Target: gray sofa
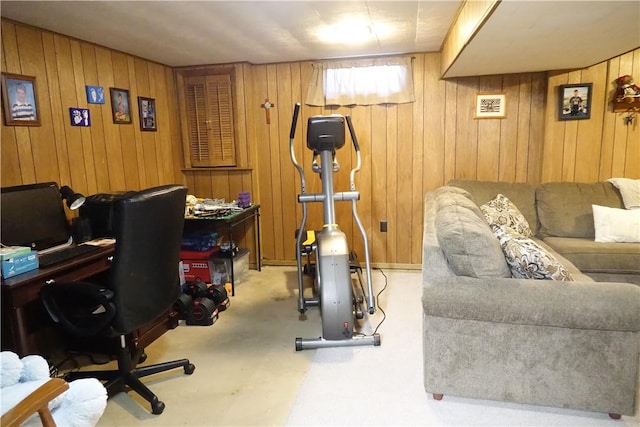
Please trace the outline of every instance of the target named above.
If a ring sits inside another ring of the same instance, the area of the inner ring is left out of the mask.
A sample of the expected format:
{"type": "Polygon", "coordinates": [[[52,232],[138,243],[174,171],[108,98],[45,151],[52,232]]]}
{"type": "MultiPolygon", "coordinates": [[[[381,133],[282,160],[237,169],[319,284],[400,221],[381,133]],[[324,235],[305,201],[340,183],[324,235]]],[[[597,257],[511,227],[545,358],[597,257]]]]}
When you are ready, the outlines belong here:
{"type": "Polygon", "coordinates": [[[640,244],[612,243],[594,243],[591,203],[623,208],[619,193],[609,184],[550,183],[535,187],[530,185],[472,181],[451,181],[449,185],[425,194],[423,249],[423,320],[424,388],[437,399],[449,395],[604,412],[614,417],[634,414],[640,361],[640,286],[632,283],[640,283],[640,244]],[[499,194],[507,196],[525,216],[534,234],[532,240],[552,254],[570,272],[573,282],[513,278],[499,243],[478,207],[499,194]]]}

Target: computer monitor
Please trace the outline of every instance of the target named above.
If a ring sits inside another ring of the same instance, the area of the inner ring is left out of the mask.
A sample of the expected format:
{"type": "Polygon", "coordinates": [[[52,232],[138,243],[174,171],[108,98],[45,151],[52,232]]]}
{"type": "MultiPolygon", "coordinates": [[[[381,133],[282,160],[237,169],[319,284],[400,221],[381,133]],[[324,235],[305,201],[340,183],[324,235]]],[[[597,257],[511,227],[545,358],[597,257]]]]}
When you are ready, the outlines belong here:
{"type": "Polygon", "coordinates": [[[0,240],[5,246],[26,246],[38,251],[44,250],[58,246],[71,243],[71,236],[58,185],[54,182],[49,182],[0,188],[0,219],[1,223],[0,240]]]}

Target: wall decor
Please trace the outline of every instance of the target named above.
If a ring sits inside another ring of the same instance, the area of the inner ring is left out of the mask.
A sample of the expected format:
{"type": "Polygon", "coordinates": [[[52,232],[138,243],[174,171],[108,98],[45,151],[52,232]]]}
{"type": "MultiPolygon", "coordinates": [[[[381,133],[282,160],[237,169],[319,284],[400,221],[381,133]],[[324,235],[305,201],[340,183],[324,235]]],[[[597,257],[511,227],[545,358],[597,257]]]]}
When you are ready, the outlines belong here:
{"type": "Polygon", "coordinates": [[[20,126],[40,126],[40,120],[36,92],[36,86],[35,77],[8,73],[2,73],[2,93],[5,122],[7,125],[20,126]]]}
{"type": "Polygon", "coordinates": [[[114,124],[131,124],[132,122],[130,108],[130,104],[129,91],[125,89],[115,88],[110,88],[111,101],[113,120],[114,124]]]}
{"type": "Polygon", "coordinates": [[[76,107],[72,107],[69,109],[70,113],[71,125],[76,126],[89,127],[91,124],[90,117],[90,113],[89,109],[76,107]]]}
{"type": "Polygon", "coordinates": [[[103,104],[107,101],[105,99],[104,88],[100,86],[90,86],[86,85],[87,102],[91,104],[103,104]]]}
{"type": "Polygon", "coordinates": [[[477,119],[506,118],[506,97],[505,93],[499,92],[482,92],[476,94],[476,102],[474,118],[477,119]]]}
{"type": "Polygon", "coordinates": [[[151,98],[142,97],[138,97],[138,102],[140,125],[140,129],[143,131],[157,131],[157,125],[156,112],[155,99],[151,98]]]}
{"type": "Polygon", "coordinates": [[[558,104],[558,120],[573,120],[590,119],[591,109],[592,83],[582,83],[578,84],[559,85],[558,104]]]}

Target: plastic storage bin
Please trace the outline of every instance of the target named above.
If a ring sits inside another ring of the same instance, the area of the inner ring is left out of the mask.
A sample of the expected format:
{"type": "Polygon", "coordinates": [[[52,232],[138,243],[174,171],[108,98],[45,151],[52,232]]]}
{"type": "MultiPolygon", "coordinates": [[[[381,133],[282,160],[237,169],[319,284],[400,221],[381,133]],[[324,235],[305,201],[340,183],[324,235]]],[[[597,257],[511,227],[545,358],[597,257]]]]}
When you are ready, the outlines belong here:
{"type": "Polygon", "coordinates": [[[234,286],[245,280],[249,267],[249,249],[245,248],[240,248],[237,253],[233,258],[229,257],[219,257],[213,258],[213,263],[215,266],[215,271],[219,273],[223,272],[224,276],[220,277],[221,283],[215,283],[218,284],[231,283],[231,263],[233,259],[234,286]]]}

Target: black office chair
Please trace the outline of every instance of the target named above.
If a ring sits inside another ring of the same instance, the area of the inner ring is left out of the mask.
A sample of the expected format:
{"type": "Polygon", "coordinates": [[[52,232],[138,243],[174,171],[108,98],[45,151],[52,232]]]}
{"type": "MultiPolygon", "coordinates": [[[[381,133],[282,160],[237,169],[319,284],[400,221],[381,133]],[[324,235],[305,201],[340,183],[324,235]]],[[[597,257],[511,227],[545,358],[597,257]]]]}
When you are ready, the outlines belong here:
{"type": "Polygon", "coordinates": [[[192,374],[196,367],[185,359],[136,368],[141,357],[146,358],[143,348],[134,347],[126,337],[170,310],[180,295],[179,274],[179,254],[182,236],[187,187],[170,184],[133,193],[117,201],[114,206],[115,252],[106,286],[83,282],[57,283],[44,286],[39,296],[52,320],[74,335],[83,338],[99,335],[105,337],[121,337],[118,352],[118,369],[113,371],[81,371],[68,374],[67,380],[91,377],[104,381],[109,397],[130,388],[150,402],[153,415],[162,413],[165,406],[151,390],[140,381],[141,377],[183,366],[185,374],[192,374]]]}

